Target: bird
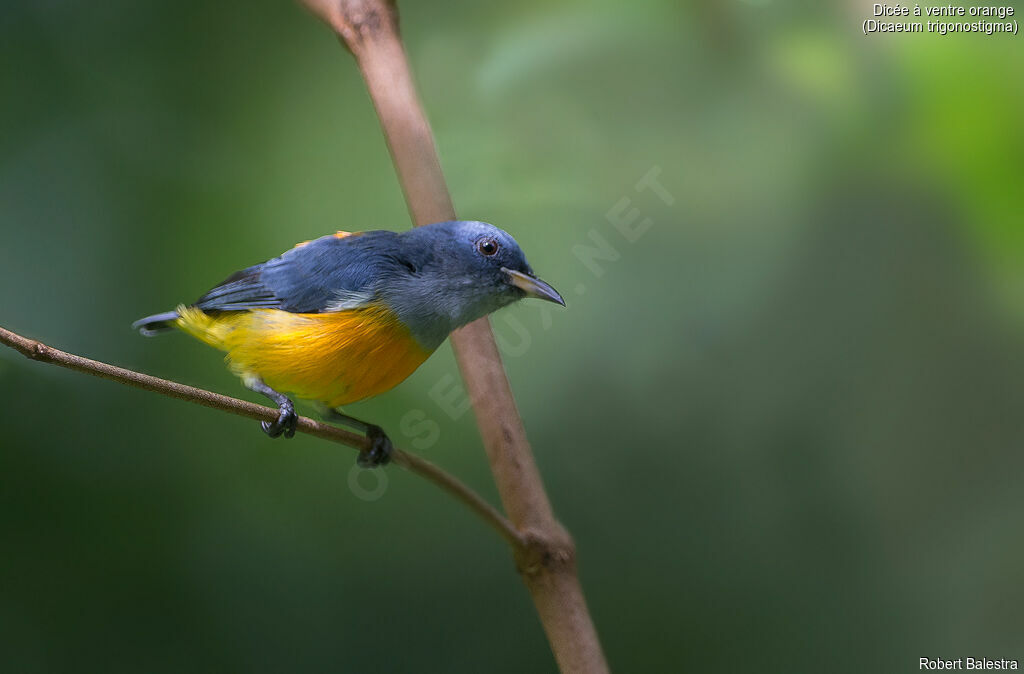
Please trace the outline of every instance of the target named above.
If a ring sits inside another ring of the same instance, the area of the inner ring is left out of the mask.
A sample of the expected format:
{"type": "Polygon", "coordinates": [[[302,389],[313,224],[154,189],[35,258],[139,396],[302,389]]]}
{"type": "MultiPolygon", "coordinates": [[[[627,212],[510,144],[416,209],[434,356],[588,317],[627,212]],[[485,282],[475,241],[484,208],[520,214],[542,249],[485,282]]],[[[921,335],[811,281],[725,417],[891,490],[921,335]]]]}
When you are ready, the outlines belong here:
{"type": "Polygon", "coordinates": [[[358,464],[369,469],[387,463],[394,446],[381,427],[344,414],[340,407],[387,392],[411,375],[443,342],[453,330],[519,300],[532,297],[566,306],[561,294],[534,273],[518,243],[506,231],[483,221],[443,221],[403,231],[377,230],[358,232],[341,231],[298,244],[279,256],[234,273],[191,304],[136,320],[131,326],[147,337],[177,329],[223,352],[229,368],[248,389],[266,396],[278,406],[278,417],[260,424],[269,437],[293,437],[298,419],[292,397],[313,402],[327,420],[339,422],[364,433],[370,446],[359,454],[358,464]]]}

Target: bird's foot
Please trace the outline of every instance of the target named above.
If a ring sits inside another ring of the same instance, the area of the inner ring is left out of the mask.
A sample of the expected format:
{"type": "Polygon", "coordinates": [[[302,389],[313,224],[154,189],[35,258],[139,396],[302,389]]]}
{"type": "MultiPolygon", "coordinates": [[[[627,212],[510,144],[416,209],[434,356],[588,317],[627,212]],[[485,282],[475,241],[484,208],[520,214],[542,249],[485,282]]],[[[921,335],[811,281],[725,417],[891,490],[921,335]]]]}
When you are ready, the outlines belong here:
{"type": "Polygon", "coordinates": [[[279,414],[277,419],[273,422],[261,421],[261,429],[273,439],[282,435],[286,438],[292,438],[295,433],[298,421],[298,417],[290,400],[279,405],[279,414]]]}
{"type": "Polygon", "coordinates": [[[368,425],[366,434],[371,443],[370,449],[359,452],[357,460],[358,465],[363,468],[373,468],[387,464],[390,460],[391,455],[393,448],[392,442],[380,427],[375,425],[368,425]]]}

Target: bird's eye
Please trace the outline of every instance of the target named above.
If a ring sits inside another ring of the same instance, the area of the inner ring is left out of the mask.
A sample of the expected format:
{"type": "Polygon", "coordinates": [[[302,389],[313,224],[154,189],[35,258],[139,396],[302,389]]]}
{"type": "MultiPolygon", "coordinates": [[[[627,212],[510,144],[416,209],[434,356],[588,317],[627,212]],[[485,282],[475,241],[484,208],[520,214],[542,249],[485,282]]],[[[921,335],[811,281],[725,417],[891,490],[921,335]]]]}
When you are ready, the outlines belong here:
{"type": "Polygon", "coordinates": [[[476,246],[478,251],[485,256],[493,256],[499,251],[499,244],[492,238],[486,237],[477,241],[476,246]]]}

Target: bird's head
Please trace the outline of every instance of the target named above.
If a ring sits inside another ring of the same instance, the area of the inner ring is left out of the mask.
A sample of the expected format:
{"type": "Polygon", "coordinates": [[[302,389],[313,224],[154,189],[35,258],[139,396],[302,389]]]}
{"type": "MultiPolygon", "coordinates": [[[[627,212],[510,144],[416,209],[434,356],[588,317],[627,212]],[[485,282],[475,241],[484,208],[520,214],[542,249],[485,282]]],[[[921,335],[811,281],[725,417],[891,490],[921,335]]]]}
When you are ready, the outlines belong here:
{"type": "Polygon", "coordinates": [[[549,284],[537,278],[516,241],[506,232],[491,224],[475,221],[449,221],[416,228],[406,233],[407,250],[430,252],[423,256],[421,265],[413,265],[412,277],[417,281],[419,301],[427,304],[421,314],[433,313],[436,317],[445,317],[452,324],[446,332],[477,319],[518,300],[531,297],[566,305],[563,299],[549,284]]]}

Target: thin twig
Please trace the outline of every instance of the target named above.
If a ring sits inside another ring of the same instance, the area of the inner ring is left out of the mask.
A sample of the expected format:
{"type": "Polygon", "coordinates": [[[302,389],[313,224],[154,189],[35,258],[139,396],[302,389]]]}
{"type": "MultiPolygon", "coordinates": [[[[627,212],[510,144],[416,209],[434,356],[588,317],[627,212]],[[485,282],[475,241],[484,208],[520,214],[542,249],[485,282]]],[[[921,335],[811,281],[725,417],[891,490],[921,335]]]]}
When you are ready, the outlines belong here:
{"type": "MultiPolygon", "coordinates": [[[[59,350],[0,327],[0,344],[13,348],[30,359],[113,381],[118,383],[256,420],[273,421],[278,417],[278,410],[191,386],[111,365],[59,350]]],[[[391,456],[395,464],[433,483],[467,506],[495,530],[516,550],[525,546],[525,538],[500,512],[461,481],[434,464],[414,454],[395,448],[391,456]]],[[[370,447],[366,437],[305,417],[299,417],[297,431],[363,451],[370,447]]]]}
{"type": "MultiPolygon", "coordinates": [[[[530,592],[558,664],[563,672],[607,673],[608,667],[577,576],[575,546],[568,532],[555,518],[513,397],[489,323],[483,318],[452,333],[453,348],[471,401],[500,497],[511,522],[525,535],[527,544],[516,553],[516,563],[530,592]]],[[[394,0],[300,0],[335,30],[358,63],[375,107],[414,223],[420,225],[455,219],[455,211],[442,173],[432,133],[416,91],[398,28],[398,11],[394,0]]]]}

